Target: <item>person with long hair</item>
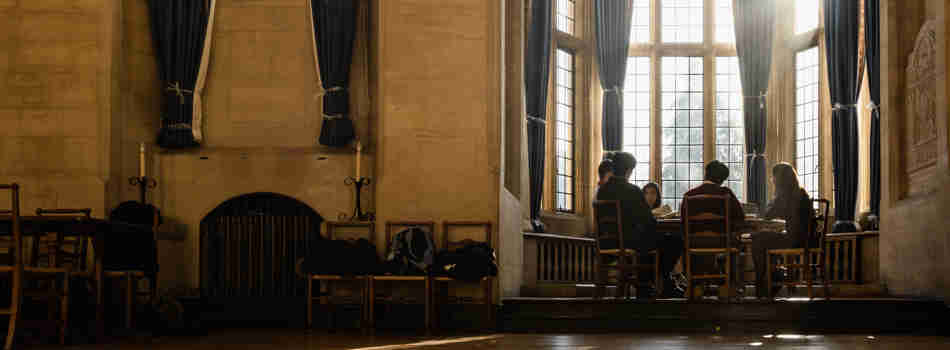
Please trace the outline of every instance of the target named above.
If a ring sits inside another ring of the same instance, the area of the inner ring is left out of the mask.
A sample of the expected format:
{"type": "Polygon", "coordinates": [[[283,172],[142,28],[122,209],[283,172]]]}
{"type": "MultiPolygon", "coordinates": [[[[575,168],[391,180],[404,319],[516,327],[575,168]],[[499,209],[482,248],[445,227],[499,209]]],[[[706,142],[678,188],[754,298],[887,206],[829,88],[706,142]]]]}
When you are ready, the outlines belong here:
{"type": "Polygon", "coordinates": [[[772,169],[772,181],[775,186],[775,197],[762,216],[767,219],[784,219],[786,223],[786,232],[758,232],[752,236],[752,246],[756,277],[756,292],[759,298],[764,298],[768,296],[765,276],[766,272],[767,251],[771,249],[779,249],[800,248],[802,244],[808,237],[810,224],[814,214],[811,200],[806,190],[801,187],[798,175],[794,167],[784,162],[775,165],[772,169]]]}
{"type": "Polygon", "coordinates": [[[652,211],[655,217],[661,217],[670,214],[672,211],[668,204],[662,204],[662,198],[660,188],[658,184],[654,182],[649,182],[643,186],[643,193],[649,207],[652,211]]]}
{"type": "MultiPolygon", "coordinates": [[[[664,284],[662,289],[666,297],[680,297],[681,293],[672,279],[670,273],[674,265],[681,255],[684,247],[682,238],[677,236],[660,234],[655,231],[657,222],[648,205],[640,188],[628,181],[636,165],[636,159],[628,152],[613,152],[608,154],[608,158],[613,165],[612,176],[602,185],[598,188],[595,196],[595,200],[615,200],[620,201],[623,218],[622,232],[625,245],[634,249],[642,255],[656,248],[659,252],[661,259],[659,268],[664,284]]],[[[640,284],[637,289],[638,298],[649,296],[652,292],[646,280],[641,276],[640,284]]],[[[600,243],[602,249],[611,249],[617,246],[616,240],[604,239],[600,243]]]]}

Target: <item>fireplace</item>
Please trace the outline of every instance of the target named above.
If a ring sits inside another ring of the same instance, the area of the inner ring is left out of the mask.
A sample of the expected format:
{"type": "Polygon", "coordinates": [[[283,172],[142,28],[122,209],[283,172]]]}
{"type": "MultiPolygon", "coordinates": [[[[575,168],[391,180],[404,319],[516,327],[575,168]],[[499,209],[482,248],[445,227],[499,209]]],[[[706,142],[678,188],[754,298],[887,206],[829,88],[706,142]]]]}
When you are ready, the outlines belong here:
{"type": "Polygon", "coordinates": [[[201,285],[203,295],[210,297],[301,297],[305,295],[305,281],[297,276],[294,269],[297,260],[306,256],[306,252],[320,237],[320,225],[323,220],[319,214],[307,205],[293,198],[275,193],[252,193],[233,198],[221,204],[203,218],[200,225],[201,285]]]}

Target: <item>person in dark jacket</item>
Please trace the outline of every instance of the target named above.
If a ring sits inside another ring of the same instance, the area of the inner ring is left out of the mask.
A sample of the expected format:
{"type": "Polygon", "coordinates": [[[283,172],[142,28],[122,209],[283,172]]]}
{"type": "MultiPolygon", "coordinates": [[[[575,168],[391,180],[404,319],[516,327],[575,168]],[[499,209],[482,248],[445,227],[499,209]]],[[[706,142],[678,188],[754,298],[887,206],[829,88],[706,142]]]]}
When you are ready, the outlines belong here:
{"type": "MultiPolygon", "coordinates": [[[[767,298],[765,277],[766,267],[767,251],[771,249],[781,249],[800,248],[808,238],[814,213],[812,203],[806,190],[801,187],[796,170],[789,164],[784,162],[775,165],[772,170],[772,180],[775,186],[776,196],[763,215],[767,219],[777,218],[786,220],[786,232],[757,232],[752,237],[752,246],[756,277],[756,292],[759,298],[767,298]]],[[[780,285],[774,289],[780,289],[780,285]]]]}
{"type": "MultiPolygon", "coordinates": [[[[643,254],[655,249],[659,250],[660,258],[659,267],[663,283],[664,297],[678,297],[682,295],[681,291],[675,285],[670,275],[673,266],[682,254],[683,250],[683,241],[679,236],[668,234],[657,234],[656,229],[656,220],[651,211],[640,188],[627,181],[636,165],[636,159],[628,152],[615,152],[607,155],[613,165],[613,176],[603,185],[599,187],[595,196],[596,200],[619,200],[621,205],[624,243],[626,247],[630,247],[643,254]]],[[[615,240],[604,240],[600,243],[602,248],[607,249],[615,248],[617,244],[615,240]]],[[[641,292],[642,284],[637,293],[641,295],[647,295],[641,292]]]]}

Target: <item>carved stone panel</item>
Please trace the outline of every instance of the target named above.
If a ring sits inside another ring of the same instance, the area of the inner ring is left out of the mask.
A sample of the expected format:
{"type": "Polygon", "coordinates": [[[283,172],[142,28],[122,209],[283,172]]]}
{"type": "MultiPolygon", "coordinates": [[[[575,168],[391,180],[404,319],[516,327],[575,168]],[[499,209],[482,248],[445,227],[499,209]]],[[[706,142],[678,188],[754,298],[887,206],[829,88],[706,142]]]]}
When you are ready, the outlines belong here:
{"type": "Polygon", "coordinates": [[[904,104],[906,113],[906,131],[904,141],[907,155],[908,192],[915,193],[925,192],[933,174],[932,167],[936,165],[938,153],[938,127],[936,117],[936,80],[937,74],[936,67],[936,21],[928,21],[922,27],[917,36],[913,52],[910,54],[906,70],[907,88],[906,99],[904,104]]]}

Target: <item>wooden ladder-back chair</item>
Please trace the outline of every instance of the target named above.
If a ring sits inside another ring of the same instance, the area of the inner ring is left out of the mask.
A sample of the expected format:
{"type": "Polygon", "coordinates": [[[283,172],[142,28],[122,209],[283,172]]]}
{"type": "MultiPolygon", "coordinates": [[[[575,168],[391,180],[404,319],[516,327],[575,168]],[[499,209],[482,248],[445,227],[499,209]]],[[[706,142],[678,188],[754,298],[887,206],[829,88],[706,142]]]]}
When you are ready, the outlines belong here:
{"type": "MultiPolygon", "coordinates": [[[[87,270],[87,254],[90,235],[82,232],[75,236],[68,236],[63,232],[54,232],[38,239],[33,245],[33,252],[30,266],[39,266],[41,260],[45,258],[49,267],[59,267],[69,264],[75,275],[92,276],[91,272],[87,270]]],[[[52,216],[70,218],[80,221],[91,221],[91,208],[73,209],[49,209],[37,208],[36,212],[37,216],[52,216]]]]}
{"type": "MultiPolygon", "coordinates": [[[[350,276],[316,274],[307,272],[307,330],[311,329],[313,321],[313,300],[319,300],[321,306],[326,310],[328,328],[335,328],[334,316],[336,311],[337,299],[335,299],[335,282],[350,281],[359,281],[361,320],[360,326],[365,329],[368,316],[368,281],[371,276],[358,275],[350,276]],[[324,289],[317,298],[313,293],[313,281],[320,281],[324,289]]],[[[336,231],[341,228],[365,228],[367,232],[365,238],[370,242],[375,244],[376,240],[375,226],[374,222],[340,222],[332,221],[327,223],[327,240],[334,240],[336,231]]]]}
{"type": "Polygon", "coordinates": [[[603,291],[607,285],[617,285],[617,296],[623,298],[628,297],[631,280],[638,281],[641,273],[652,271],[657,294],[662,287],[659,269],[659,252],[653,249],[645,254],[641,254],[636,250],[625,245],[623,231],[623,214],[620,201],[612,200],[595,200],[593,204],[594,215],[596,219],[596,230],[597,252],[598,256],[595,262],[595,269],[598,275],[595,282],[598,297],[604,295],[603,291]],[[617,248],[611,249],[601,249],[601,241],[608,239],[617,239],[617,248]],[[617,258],[617,265],[607,265],[602,259],[607,256],[613,256],[617,258]],[[641,255],[652,255],[654,260],[652,264],[639,262],[641,255]],[[611,270],[617,270],[617,276],[616,283],[609,283],[608,274],[611,270]]]}
{"type": "MultiPolygon", "coordinates": [[[[494,249],[492,245],[492,223],[488,221],[443,221],[442,242],[442,249],[449,250],[453,250],[461,248],[474,243],[485,243],[494,249]],[[450,230],[454,227],[482,227],[484,231],[484,235],[479,242],[471,239],[455,240],[450,239],[450,230]]],[[[481,285],[483,295],[480,304],[486,305],[490,327],[495,327],[495,312],[493,300],[493,276],[485,276],[479,282],[481,285]]],[[[432,298],[433,302],[433,314],[437,316],[436,304],[447,304],[446,288],[438,288],[441,283],[448,283],[456,280],[450,277],[440,276],[432,278],[434,281],[431,293],[438,294],[438,298],[432,298]]],[[[438,316],[434,322],[438,326],[438,316]]],[[[476,300],[472,302],[477,302],[480,300],[476,300]]]]}
{"type": "Polygon", "coordinates": [[[58,235],[62,235],[74,218],[68,217],[44,218],[40,216],[26,217],[20,215],[19,204],[19,187],[16,183],[9,185],[0,185],[0,189],[10,189],[13,194],[11,210],[0,211],[0,222],[9,222],[12,239],[7,249],[10,264],[0,266],[0,274],[12,274],[12,288],[13,302],[8,310],[0,310],[0,314],[10,314],[10,320],[6,349],[12,348],[17,324],[32,321],[22,320],[20,315],[23,299],[46,300],[51,309],[47,321],[56,325],[59,335],[59,343],[65,345],[68,332],[70,280],[73,269],[60,266],[30,266],[25,263],[26,256],[23,241],[25,223],[30,220],[30,231],[34,231],[34,247],[38,242],[42,230],[54,231],[58,235]],[[58,304],[58,318],[54,310],[58,304]],[[46,287],[39,282],[48,282],[46,287]],[[27,282],[38,282],[33,284],[27,282]]]}
{"type": "MultiPolygon", "coordinates": [[[[722,280],[726,296],[732,296],[731,288],[733,264],[732,255],[738,254],[738,250],[732,246],[734,239],[730,219],[730,195],[696,195],[684,198],[682,218],[684,222],[684,239],[685,245],[684,268],[687,279],[687,289],[688,297],[691,301],[695,297],[693,287],[696,281],[722,280]],[[708,274],[693,274],[692,256],[703,255],[717,257],[720,253],[725,255],[724,272],[708,274]],[[723,208],[720,213],[692,211],[691,207],[695,208],[701,202],[712,203],[714,208],[723,208]],[[719,244],[711,244],[711,246],[695,247],[698,238],[705,242],[719,240],[719,244]],[[702,231],[696,231],[697,226],[701,227],[702,231]]],[[[724,302],[729,297],[720,299],[724,302]]]]}
{"type": "Polygon", "coordinates": [[[0,272],[7,274],[11,274],[11,302],[8,308],[0,310],[0,314],[8,315],[9,319],[7,333],[4,348],[6,350],[11,350],[13,346],[22,300],[24,267],[23,264],[21,222],[19,206],[19,185],[15,183],[11,184],[0,184],[0,189],[9,190],[11,195],[11,208],[0,213],[8,218],[10,224],[10,228],[9,232],[11,237],[5,249],[5,253],[7,260],[0,267],[0,272]]]}
{"type": "Polygon", "coordinates": [[[802,277],[780,282],[786,286],[796,286],[802,283],[807,285],[809,299],[813,299],[813,287],[816,273],[820,273],[826,300],[830,300],[830,281],[827,269],[830,262],[826,261],[828,257],[824,250],[824,239],[831,226],[829,215],[830,207],[830,201],[826,199],[812,199],[813,206],[816,206],[817,213],[810,221],[808,234],[804,242],[800,243],[801,248],[783,249],[772,249],[767,252],[767,282],[770,299],[773,285],[772,275],[780,269],[784,269],[789,272],[798,272],[792,274],[802,277]],[[780,262],[773,264],[773,258],[778,258],[780,262]]]}
{"type": "MultiPolygon", "coordinates": [[[[155,300],[157,291],[157,276],[150,271],[134,269],[125,269],[121,270],[105,269],[103,266],[102,279],[113,279],[124,280],[125,284],[124,288],[125,294],[123,299],[125,308],[124,323],[124,327],[128,329],[132,329],[134,322],[134,312],[136,305],[136,299],[141,296],[155,300]],[[138,286],[138,282],[143,279],[148,280],[149,289],[145,292],[140,292],[138,286]]],[[[152,244],[157,244],[155,234],[159,225],[159,214],[158,210],[153,209],[151,214],[153,218],[151,228],[150,226],[152,244]]],[[[99,294],[103,290],[105,281],[97,281],[98,285],[97,290],[99,294]]],[[[105,252],[94,252],[97,254],[102,254],[105,252]]]]}
{"type": "MultiPolygon", "coordinates": [[[[369,296],[368,319],[371,330],[375,325],[375,304],[379,301],[390,304],[394,301],[391,296],[378,297],[376,293],[376,282],[382,281],[397,282],[423,283],[424,291],[423,295],[424,309],[424,329],[427,334],[431,333],[432,319],[432,303],[431,286],[432,280],[427,274],[416,276],[384,275],[374,275],[368,280],[369,296]]],[[[434,242],[435,227],[436,225],[434,221],[387,221],[385,225],[385,242],[386,246],[384,250],[388,254],[389,247],[391,247],[394,234],[394,228],[401,227],[405,228],[418,227],[424,229],[429,236],[429,239],[434,242]]]]}

